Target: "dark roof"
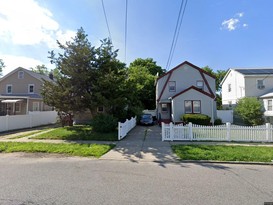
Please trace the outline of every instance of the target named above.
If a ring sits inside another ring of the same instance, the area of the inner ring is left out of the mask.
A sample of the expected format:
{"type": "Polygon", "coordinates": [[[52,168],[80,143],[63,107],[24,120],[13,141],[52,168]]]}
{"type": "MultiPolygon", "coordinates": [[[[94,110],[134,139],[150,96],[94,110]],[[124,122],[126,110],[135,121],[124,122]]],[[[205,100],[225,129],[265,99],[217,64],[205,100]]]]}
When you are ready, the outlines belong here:
{"type": "Polygon", "coordinates": [[[233,69],[236,71],[242,74],[247,75],[266,75],[273,74],[273,69],[233,69]]]}

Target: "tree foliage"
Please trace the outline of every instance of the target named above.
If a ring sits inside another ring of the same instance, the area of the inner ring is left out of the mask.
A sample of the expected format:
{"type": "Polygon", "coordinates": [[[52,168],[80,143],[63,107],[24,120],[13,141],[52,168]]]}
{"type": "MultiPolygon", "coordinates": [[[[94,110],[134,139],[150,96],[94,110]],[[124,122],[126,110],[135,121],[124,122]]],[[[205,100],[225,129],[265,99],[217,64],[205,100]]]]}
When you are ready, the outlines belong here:
{"type": "Polygon", "coordinates": [[[118,50],[114,50],[110,40],[106,39],[102,40],[100,46],[96,48],[88,41],[87,35],[81,27],[72,41],[65,42],[64,45],[58,42],[59,48],[64,52],[56,54],[54,51],[49,52],[51,63],[56,65],[55,71],[58,75],[55,82],[45,82],[42,93],[46,104],[53,106],[59,111],[70,112],[83,111],[89,109],[91,113],[95,112],[98,106],[103,106],[106,113],[114,116],[118,118],[126,117],[128,110],[131,109],[134,98],[129,86],[127,83],[127,76],[125,64],[120,62],[116,57],[117,57],[118,50]]]}
{"type": "Polygon", "coordinates": [[[0,76],[2,76],[3,69],[5,66],[5,65],[2,59],[0,59],[0,76]]]}
{"type": "Polygon", "coordinates": [[[135,92],[139,101],[140,101],[144,109],[154,109],[155,107],[155,81],[158,75],[159,76],[166,72],[160,66],[156,65],[156,62],[151,58],[143,59],[139,58],[137,59],[131,63],[128,69],[129,80],[131,84],[135,85],[135,92]]]}
{"type": "Polygon", "coordinates": [[[263,107],[262,103],[256,98],[254,97],[246,97],[239,100],[236,107],[235,106],[235,111],[244,121],[247,125],[259,125],[263,124],[264,121],[263,116],[263,107]]]}
{"type": "Polygon", "coordinates": [[[31,68],[32,71],[36,73],[38,73],[44,75],[49,75],[50,72],[47,67],[43,64],[42,65],[38,65],[34,68],[31,68]]]}

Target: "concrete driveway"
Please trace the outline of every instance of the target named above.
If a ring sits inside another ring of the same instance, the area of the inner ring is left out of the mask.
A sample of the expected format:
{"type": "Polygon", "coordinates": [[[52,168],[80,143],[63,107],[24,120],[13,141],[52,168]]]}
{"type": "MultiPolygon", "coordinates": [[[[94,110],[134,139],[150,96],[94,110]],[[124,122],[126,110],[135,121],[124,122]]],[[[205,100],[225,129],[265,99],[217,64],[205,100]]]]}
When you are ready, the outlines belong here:
{"type": "Polygon", "coordinates": [[[99,159],[112,160],[129,160],[133,162],[147,161],[150,162],[174,162],[178,159],[177,156],[172,153],[171,146],[169,142],[161,142],[161,127],[154,125],[156,126],[137,126],[132,130],[130,132],[123,140],[117,142],[116,147],[106,154],[99,159]]]}

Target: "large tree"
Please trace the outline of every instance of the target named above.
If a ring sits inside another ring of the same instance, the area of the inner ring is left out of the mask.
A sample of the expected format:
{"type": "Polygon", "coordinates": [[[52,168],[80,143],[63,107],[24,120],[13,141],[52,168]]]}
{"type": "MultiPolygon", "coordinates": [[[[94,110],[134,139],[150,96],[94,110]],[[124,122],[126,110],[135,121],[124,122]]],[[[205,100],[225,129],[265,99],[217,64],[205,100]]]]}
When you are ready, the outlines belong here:
{"type": "Polygon", "coordinates": [[[5,65],[2,59],[0,59],[0,76],[2,76],[3,69],[5,66],[5,65]]]}
{"type": "Polygon", "coordinates": [[[142,104],[143,108],[148,109],[154,109],[155,107],[155,81],[158,75],[159,76],[166,72],[161,67],[157,65],[155,61],[151,58],[143,59],[139,58],[137,59],[131,63],[128,69],[129,81],[136,86],[134,91],[136,94],[138,99],[142,104]]]}
{"type": "Polygon", "coordinates": [[[83,29],[81,27],[78,31],[75,37],[70,41],[65,43],[64,45],[58,42],[59,48],[64,52],[56,54],[53,50],[50,54],[51,63],[55,64],[59,74],[58,75],[55,83],[51,82],[45,82],[42,93],[46,103],[57,108],[58,110],[70,113],[78,111],[90,110],[91,114],[95,112],[98,106],[103,106],[106,113],[112,114],[116,117],[120,118],[126,116],[126,111],[130,105],[130,91],[127,89],[131,86],[126,86],[127,75],[126,71],[125,64],[116,59],[118,50],[114,50],[112,45],[109,39],[105,39],[101,41],[101,45],[97,48],[91,45],[83,29]]]}
{"type": "Polygon", "coordinates": [[[42,65],[38,65],[34,68],[31,68],[32,71],[36,73],[38,73],[44,75],[48,75],[50,72],[47,67],[43,64],[42,65]]]}

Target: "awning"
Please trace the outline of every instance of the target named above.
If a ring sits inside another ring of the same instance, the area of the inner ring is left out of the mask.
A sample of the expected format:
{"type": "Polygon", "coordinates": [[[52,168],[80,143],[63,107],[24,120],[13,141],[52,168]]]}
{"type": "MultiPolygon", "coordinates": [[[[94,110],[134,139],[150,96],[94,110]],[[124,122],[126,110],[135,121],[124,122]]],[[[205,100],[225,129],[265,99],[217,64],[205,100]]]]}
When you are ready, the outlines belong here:
{"type": "Polygon", "coordinates": [[[171,103],[171,99],[163,99],[159,101],[160,104],[164,104],[171,103]]]}
{"type": "Polygon", "coordinates": [[[3,100],[0,102],[5,103],[16,103],[22,101],[22,99],[10,99],[8,100],[3,100]]]}

